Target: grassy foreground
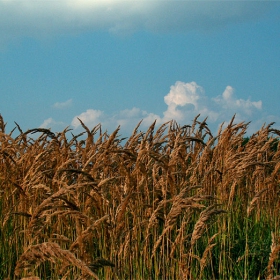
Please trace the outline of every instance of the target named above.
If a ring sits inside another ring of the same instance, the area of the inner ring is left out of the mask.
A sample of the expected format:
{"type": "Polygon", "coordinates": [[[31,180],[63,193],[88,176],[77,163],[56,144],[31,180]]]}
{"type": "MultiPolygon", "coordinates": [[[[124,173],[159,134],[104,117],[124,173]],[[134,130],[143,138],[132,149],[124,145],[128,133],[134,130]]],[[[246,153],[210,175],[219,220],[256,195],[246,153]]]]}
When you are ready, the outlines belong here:
{"type": "Polygon", "coordinates": [[[156,129],[154,124],[144,133],[137,127],[130,138],[123,140],[118,136],[119,128],[109,135],[98,126],[90,130],[81,122],[85,132],[84,136],[78,135],[69,138],[66,130],[56,134],[46,129],[35,129],[25,132],[17,125],[19,136],[15,137],[5,131],[4,121],[0,115],[0,279],[23,279],[28,280],[67,279],[273,279],[280,271],[279,253],[280,249],[280,150],[278,143],[280,132],[272,128],[272,124],[263,127],[246,141],[244,139],[248,123],[230,124],[213,136],[204,121],[193,120],[193,124],[181,127],[175,122],[169,122],[156,129]],[[35,139],[31,138],[36,131],[41,135],[35,139]]]}

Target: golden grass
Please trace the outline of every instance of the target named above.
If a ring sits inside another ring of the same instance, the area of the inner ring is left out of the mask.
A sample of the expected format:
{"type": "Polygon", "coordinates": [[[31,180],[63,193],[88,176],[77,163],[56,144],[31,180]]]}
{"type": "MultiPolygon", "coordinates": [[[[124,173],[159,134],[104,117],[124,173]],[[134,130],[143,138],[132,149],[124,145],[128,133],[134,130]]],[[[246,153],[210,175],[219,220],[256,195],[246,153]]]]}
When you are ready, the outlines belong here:
{"type": "Polygon", "coordinates": [[[166,123],[156,129],[154,122],[146,132],[139,132],[140,123],[128,139],[121,140],[119,127],[110,135],[102,131],[100,124],[91,130],[80,120],[86,135],[71,135],[68,128],[56,134],[46,129],[33,129],[23,132],[17,123],[18,137],[6,133],[4,119],[0,116],[0,202],[1,258],[0,278],[7,279],[185,279],[241,279],[264,278],[271,279],[279,273],[279,185],[280,153],[278,143],[279,131],[272,128],[273,123],[263,127],[253,135],[245,146],[244,139],[248,124],[244,123],[234,124],[234,117],[227,127],[220,129],[217,135],[213,136],[204,119],[201,123],[197,116],[191,125],[180,126],[174,121],[166,123]],[[37,138],[30,137],[34,133],[40,133],[37,138]]]}

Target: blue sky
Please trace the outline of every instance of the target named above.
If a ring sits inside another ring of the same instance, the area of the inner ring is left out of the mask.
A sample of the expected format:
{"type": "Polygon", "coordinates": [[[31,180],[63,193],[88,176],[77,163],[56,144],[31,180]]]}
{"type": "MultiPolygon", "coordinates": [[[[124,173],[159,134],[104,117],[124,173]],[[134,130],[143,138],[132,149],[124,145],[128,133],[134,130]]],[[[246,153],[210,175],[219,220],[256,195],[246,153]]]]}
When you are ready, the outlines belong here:
{"type": "Polygon", "coordinates": [[[208,116],[208,124],[215,131],[221,122],[228,122],[235,113],[237,121],[252,121],[249,132],[254,132],[265,123],[276,122],[275,128],[279,128],[280,122],[279,106],[280,100],[280,1],[168,1],[70,0],[49,1],[39,0],[1,0],[0,5],[0,112],[7,123],[7,130],[14,128],[16,122],[25,130],[37,127],[50,128],[57,133],[69,125],[76,133],[81,130],[77,117],[81,118],[90,129],[100,122],[104,130],[112,131],[120,125],[122,134],[129,134],[142,118],[144,131],[156,118],[159,124],[174,119],[181,124],[190,124],[197,114],[201,114],[201,120],[208,116]]]}

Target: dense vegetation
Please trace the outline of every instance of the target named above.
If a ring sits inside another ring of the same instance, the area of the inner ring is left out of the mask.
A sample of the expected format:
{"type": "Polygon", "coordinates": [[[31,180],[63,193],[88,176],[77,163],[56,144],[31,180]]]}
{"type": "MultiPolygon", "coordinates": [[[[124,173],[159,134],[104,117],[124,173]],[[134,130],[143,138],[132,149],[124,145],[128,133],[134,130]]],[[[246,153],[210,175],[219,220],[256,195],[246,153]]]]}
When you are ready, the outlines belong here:
{"type": "Polygon", "coordinates": [[[82,123],[84,135],[71,135],[68,129],[56,134],[46,129],[33,129],[23,132],[17,124],[18,136],[13,138],[14,131],[6,133],[4,121],[0,115],[0,279],[202,279],[271,279],[280,273],[278,254],[280,250],[280,176],[279,131],[272,128],[273,123],[263,127],[249,138],[244,139],[249,124],[232,122],[213,136],[205,121],[194,120],[192,125],[179,126],[176,122],[169,122],[156,129],[154,124],[145,132],[140,132],[139,125],[128,139],[120,139],[119,128],[109,135],[98,126],[91,130],[82,123]],[[32,139],[33,133],[41,134],[32,139]]]}

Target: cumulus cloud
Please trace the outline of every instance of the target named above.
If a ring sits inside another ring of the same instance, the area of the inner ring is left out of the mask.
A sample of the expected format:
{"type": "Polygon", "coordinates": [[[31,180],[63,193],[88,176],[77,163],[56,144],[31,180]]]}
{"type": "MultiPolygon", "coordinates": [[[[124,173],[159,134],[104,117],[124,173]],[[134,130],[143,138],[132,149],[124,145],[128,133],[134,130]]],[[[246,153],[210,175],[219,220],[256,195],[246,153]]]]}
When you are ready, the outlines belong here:
{"type": "Polygon", "coordinates": [[[114,115],[110,116],[99,110],[89,109],[73,119],[72,126],[76,129],[80,124],[77,118],[78,117],[87,125],[92,127],[100,123],[107,129],[114,129],[119,125],[127,131],[133,130],[136,125],[142,120],[142,126],[145,128],[149,127],[155,120],[160,124],[171,120],[175,120],[181,125],[190,123],[199,113],[202,119],[208,117],[208,123],[212,129],[216,129],[223,122],[227,123],[236,114],[236,122],[249,121],[261,119],[262,107],[262,101],[252,101],[249,99],[236,98],[233,87],[227,86],[223,93],[213,98],[207,96],[203,87],[193,81],[189,83],[178,81],[170,87],[170,91],[163,97],[167,107],[162,116],[134,107],[131,109],[126,109],[119,112],[114,115]]]}
{"type": "Polygon", "coordinates": [[[261,109],[262,107],[262,101],[254,102],[255,101],[250,101],[250,99],[245,100],[243,99],[235,99],[234,94],[234,90],[231,86],[227,86],[221,97],[220,96],[214,99],[216,103],[220,104],[223,108],[227,108],[231,107],[240,108],[246,111],[246,113],[250,115],[252,111],[249,109],[258,108],[256,109],[261,109]]]}
{"type": "Polygon", "coordinates": [[[168,107],[164,113],[164,117],[166,120],[171,119],[175,119],[179,121],[184,118],[184,110],[192,111],[197,111],[199,108],[199,102],[203,97],[204,93],[203,88],[198,85],[194,82],[188,83],[184,83],[178,80],[175,84],[171,86],[170,91],[164,98],[164,100],[168,107]],[[183,106],[185,110],[182,109],[183,106]]]}
{"type": "Polygon", "coordinates": [[[57,109],[63,109],[68,108],[72,106],[72,99],[70,99],[64,102],[57,102],[53,104],[53,107],[57,109]]]}
{"type": "Polygon", "coordinates": [[[163,121],[167,121],[171,119],[174,119],[178,121],[185,121],[194,117],[199,114],[203,116],[208,116],[211,121],[216,121],[218,117],[218,113],[214,110],[210,100],[205,94],[204,89],[195,82],[186,83],[184,82],[178,81],[170,87],[170,91],[164,98],[164,100],[167,105],[167,110],[163,114],[163,121]]]}
{"type": "Polygon", "coordinates": [[[211,124],[218,124],[231,119],[233,115],[236,115],[236,121],[250,121],[259,117],[259,114],[262,110],[262,101],[251,101],[249,97],[248,99],[237,98],[234,93],[234,88],[230,86],[227,86],[222,94],[210,99],[205,93],[204,89],[195,82],[185,83],[186,82],[177,81],[175,85],[171,86],[170,91],[164,98],[165,102],[167,105],[167,109],[163,114],[163,122],[173,118],[179,122],[190,122],[193,118],[199,114],[203,117],[208,117],[208,122],[211,124]]]}
{"type": "Polygon", "coordinates": [[[99,110],[89,109],[84,112],[83,112],[79,115],[75,116],[72,121],[71,124],[74,128],[76,128],[80,126],[80,123],[79,118],[86,126],[90,127],[93,127],[99,124],[100,123],[102,123],[102,118],[104,118],[104,112],[99,110]]]}
{"type": "Polygon", "coordinates": [[[246,115],[251,116],[256,109],[261,111],[262,107],[262,101],[252,101],[249,99],[246,100],[242,99],[236,99],[234,96],[234,90],[231,86],[227,86],[225,90],[222,95],[217,97],[213,99],[215,103],[216,103],[222,108],[227,111],[230,110],[235,110],[239,112],[243,112],[241,113],[246,115]]]}
{"type": "Polygon", "coordinates": [[[139,30],[147,30],[155,32],[186,32],[192,30],[206,30],[210,27],[224,26],[231,23],[250,20],[261,16],[275,5],[277,1],[176,1],[167,1],[157,0],[151,1],[94,0],[75,0],[45,1],[25,0],[23,1],[11,0],[0,1],[0,21],[1,29],[0,33],[2,40],[8,40],[16,37],[29,36],[51,36],[56,34],[75,33],[79,32],[101,30],[116,33],[130,33],[139,30]]]}
{"type": "Polygon", "coordinates": [[[176,106],[184,106],[187,104],[193,104],[196,110],[198,106],[197,100],[200,99],[200,95],[203,94],[203,89],[194,82],[189,83],[185,83],[178,81],[173,86],[172,84],[171,89],[170,91],[164,98],[165,103],[169,106],[173,105],[176,106]]]}

